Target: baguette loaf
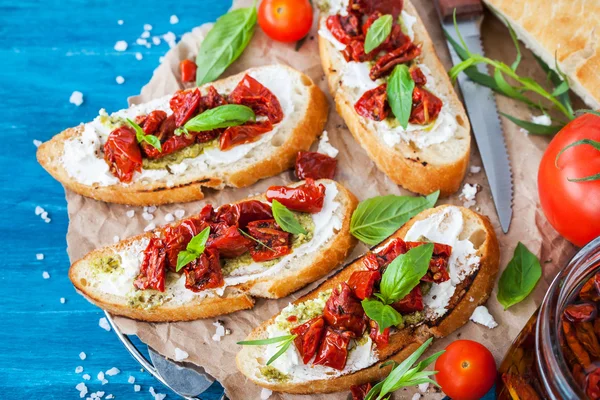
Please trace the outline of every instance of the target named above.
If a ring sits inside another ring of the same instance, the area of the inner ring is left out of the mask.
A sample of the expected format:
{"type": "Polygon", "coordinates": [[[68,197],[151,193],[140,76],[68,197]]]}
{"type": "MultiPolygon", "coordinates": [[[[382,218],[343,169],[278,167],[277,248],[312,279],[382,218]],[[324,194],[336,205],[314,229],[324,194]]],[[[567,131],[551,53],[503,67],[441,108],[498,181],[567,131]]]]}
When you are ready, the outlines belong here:
{"type": "Polygon", "coordinates": [[[490,9],[505,18],[500,18],[503,23],[509,23],[521,41],[551,68],[556,69],[555,57],[562,72],[567,75],[572,90],[579,95],[588,106],[594,109],[600,109],[600,76],[598,72],[600,65],[600,33],[598,19],[600,15],[600,2],[583,0],[558,0],[550,2],[539,0],[484,0],[490,9]]]}
{"type": "MultiPolygon", "coordinates": [[[[415,44],[422,44],[422,53],[418,60],[419,65],[427,76],[427,88],[444,102],[442,110],[446,112],[438,117],[438,126],[430,130],[425,128],[399,134],[386,132],[381,128],[386,121],[376,122],[363,117],[355,112],[354,105],[369,86],[362,86],[356,83],[361,81],[368,85],[374,85],[368,76],[368,67],[367,63],[346,62],[325,24],[326,12],[320,17],[319,45],[322,65],[328,80],[329,89],[334,97],[337,110],[348,126],[349,130],[379,168],[396,183],[411,191],[423,194],[429,194],[439,189],[442,196],[448,196],[458,190],[467,168],[470,151],[470,125],[464,109],[455,92],[444,68],[437,56],[432,42],[422,22],[410,1],[404,0],[403,17],[414,21],[410,28],[415,44]],[[444,140],[434,138],[434,131],[441,132],[454,126],[453,134],[444,134],[444,140]]],[[[341,1],[346,6],[348,1],[341,1]]]]}
{"type": "MultiPolygon", "coordinates": [[[[101,308],[115,314],[135,319],[154,322],[165,321],[183,321],[212,317],[254,307],[253,297],[274,298],[283,297],[326,275],[341,263],[357,242],[349,233],[350,218],[357,204],[355,196],[338,183],[330,180],[319,180],[326,188],[324,205],[322,211],[312,215],[315,227],[311,238],[293,249],[292,253],[280,258],[275,265],[258,263],[249,264],[255,269],[241,273],[231,272],[225,275],[225,288],[207,289],[196,293],[184,287],[185,276],[167,271],[164,293],[154,290],[135,290],[133,283],[139,273],[144,250],[151,238],[160,235],[160,228],[93,251],[71,266],[69,276],[75,287],[90,301],[101,308]],[[120,260],[118,267],[110,267],[110,263],[103,261],[102,268],[98,268],[99,260],[109,260],[115,258],[120,260]]],[[[264,201],[265,197],[261,195],[252,199],[264,201]]]]}
{"type": "MultiPolygon", "coordinates": [[[[328,113],[328,106],[325,96],[309,77],[282,64],[249,69],[243,73],[229,77],[201,87],[201,92],[205,95],[207,86],[212,85],[221,93],[229,93],[247,73],[268,88],[278,98],[284,113],[284,119],[274,126],[273,130],[262,135],[258,141],[237,146],[227,151],[220,151],[217,146],[205,150],[196,157],[185,159],[158,169],[145,170],[135,174],[130,184],[123,184],[108,171],[108,167],[103,158],[102,146],[109,132],[101,132],[99,118],[92,123],[65,130],[40,146],[37,152],[38,161],[50,174],[67,188],[82,195],[107,202],[135,205],[155,205],[203,199],[202,187],[221,189],[226,186],[241,187],[248,186],[263,178],[278,174],[292,166],[299,150],[307,150],[323,129],[328,113]]],[[[115,113],[121,117],[133,118],[156,109],[161,109],[169,113],[169,100],[171,95],[115,113]]]]}
{"type": "MultiPolygon", "coordinates": [[[[465,208],[453,206],[441,206],[421,212],[385,241],[372,250],[376,253],[395,238],[415,240],[423,236],[438,243],[453,243],[453,252],[460,252],[464,245],[472,246],[478,261],[455,287],[440,316],[440,303],[444,290],[436,291],[436,286],[440,287],[446,283],[435,284],[425,298],[424,320],[414,325],[409,325],[390,334],[389,344],[381,349],[373,350],[369,338],[365,349],[358,345],[350,351],[345,369],[341,371],[318,365],[303,366],[301,359],[292,369],[287,378],[273,379],[263,374],[266,361],[265,346],[244,346],[237,356],[237,368],[251,380],[257,384],[275,391],[306,394],[347,390],[351,385],[357,385],[381,379],[389,373],[391,366],[380,368],[382,363],[389,360],[401,362],[430,337],[444,337],[465,324],[476,308],[487,300],[493,288],[499,264],[499,247],[493,228],[487,218],[465,208]],[[451,232],[457,233],[454,243],[451,232]],[[457,226],[459,219],[463,223],[457,226]]],[[[341,282],[346,282],[355,271],[364,269],[362,262],[363,256],[348,265],[313,291],[293,303],[295,305],[318,299],[341,282]]],[[[276,315],[250,333],[248,340],[265,339],[268,335],[268,328],[277,322],[276,315]]],[[[451,261],[450,268],[451,283],[456,277],[453,265],[459,266],[458,261],[451,261]]],[[[293,344],[286,353],[296,351],[293,344]]],[[[460,260],[460,254],[450,256],[460,260]]],[[[298,324],[305,322],[299,319],[298,324]]],[[[276,366],[277,361],[270,365],[276,366]]]]}

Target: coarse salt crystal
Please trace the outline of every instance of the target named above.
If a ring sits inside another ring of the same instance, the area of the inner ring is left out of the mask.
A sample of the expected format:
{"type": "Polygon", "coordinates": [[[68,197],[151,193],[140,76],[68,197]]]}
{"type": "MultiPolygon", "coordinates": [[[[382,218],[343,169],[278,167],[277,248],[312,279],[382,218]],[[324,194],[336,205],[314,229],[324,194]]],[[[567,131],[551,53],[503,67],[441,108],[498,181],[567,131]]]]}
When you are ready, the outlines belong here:
{"type": "Polygon", "coordinates": [[[135,214],[135,210],[129,210],[126,212],[126,216],[129,218],[133,218],[135,214]]]}
{"type": "Polygon", "coordinates": [[[105,317],[103,317],[99,319],[99,326],[103,329],[107,331],[110,331],[111,329],[111,327],[109,323],[105,317]]]}
{"type": "Polygon", "coordinates": [[[152,25],[148,24],[144,24],[143,28],[145,31],[149,31],[153,29],[152,25]]]}
{"type": "Polygon", "coordinates": [[[64,297],[61,297],[60,299],[60,303],[63,304],[65,304],[66,300],[64,297]]]}
{"type": "Polygon", "coordinates": [[[412,398],[412,400],[417,400],[421,398],[421,395],[419,393],[415,393],[412,398]]]}
{"type": "Polygon", "coordinates": [[[35,215],[40,215],[45,211],[42,207],[38,206],[36,206],[35,211],[35,215]]]}
{"type": "Polygon", "coordinates": [[[273,392],[271,392],[273,391],[266,388],[263,388],[260,395],[261,400],[266,400],[270,398],[273,392]]]}
{"type": "Polygon", "coordinates": [[[181,209],[179,209],[175,211],[174,214],[177,219],[179,219],[183,218],[185,214],[185,210],[181,209]]]}
{"type": "Polygon", "coordinates": [[[102,371],[100,371],[97,376],[97,379],[101,381],[103,381],[105,378],[104,372],[102,371]]]}
{"type": "Polygon", "coordinates": [[[81,360],[85,360],[86,358],[87,357],[85,352],[81,352],[79,353],[79,357],[81,360]]]}
{"type": "Polygon", "coordinates": [[[85,383],[81,382],[82,383],[77,384],[75,388],[80,392],[80,398],[83,398],[88,392],[87,385],[86,387],[85,383]]]}
{"type": "Polygon", "coordinates": [[[101,382],[102,385],[104,385],[108,384],[108,380],[107,379],[103,379],[101,382]]]}
{"type": "Polygon", "coordinates": [[[148,206],[146,210],[147,212],[152,214],[153,213],[157,210],[157,207],[155,206],[148,206]]]}
{"type": "Polygon", "coordinates": [[[161,63],[162,64],[164,60],[164,57],[162,56],[160,57],[159,58],[159,63],[161,63]]]}
{"type": "Polygon", "coordinates": [[[472,174],[476,174],[480,172],[481,170],[481,166],[479,166],[471,165],[470,169],[470,173],[472,174]]]}
{"type": "Polygon", "coordinates": [[[119,85],[124,83],[125,81],[125,79],[121,76],[117,76],[115,79],[116,83],[119,84],[119,85]]]}
{"type": "Polygon", "coordinates": [[[178,15],[171,15],[169,20],[170,24],[177,24],[179,21],[178,17],[176,16],[178,15]]]}
{"type": "Polygon", "coordinates": [[[134,390],[135,392],[139,392],[141,390],[141,386],[139,385],[134,385],[134,390]]]}
{"type": "Polygon", "coordinates": [[[38,147],[43,143],[39,140],[35,139],[33,140],[33,144],[37,147],[38,147]]]}
{"type": "Polygon", "coordinates": [[[217,320],[212,325],[216,327],[216,331],[212,338],[215,341],[220,341],[221,339],[221,337],[225,336],[225,329],[221,322],[217,320]]]}
{"type": "Polygon", "coordinates": [[[141,45],[146,45],[148,43],[146,39],[142,38],[138,38],[136,41],[136,44],[141,45]]]}
{"type": "Polygon", "coordinates": [[[36,254],[36,259],[39,260],[43,260],[44,258],[44,254],[40,253],[36,254]]]}
{"type": "Polygon", "coordinates": [[[128,45],[126,41],[120,40],[119,42],[118,40],[114,46],[114,50],[121,52],[126,50],[128,47],[128,45]]]}
{"type": "Polygon", "coordinates": [[[169,213],[165,215],[164,220],[167,222],[173,222],[175,218],[174,218],[173,214],[169,213]]]}
{"type": "Polygon", "coordinates": [[[105,374],[109,376],[114,376],[120,373],[121,372],[118,368],[114,367],[110,368],[112,369],[107,370],[105,374]]]}
{"type": "Polygon", "coordinates": [[[531,121],[536,124],[547,126],[550,126],[552,122],[550,117],[548,115],[544,114],[543,115],[537,116],[533,116],[531,117],[531,121]]]}
{"type": "Polygon", "coordinates": [[[154,215],[150,214],[151,213],[144,212],[142,215],[143,219],[147,221],[150,221],[154,219],[154,215]]]}
{"type": "Polygon", "coordinates": [[[82,104],[83,104],[83,93],[79,91],[73,91],[69,99],[69,102],[74,105],[79,106],[82,104]]]}
{"type": "Polygon", "coordinates": [[[91,378],[92,377],[88,374],[85,374],[81,377],[85,380],[90,380],[91,378]]]}
{"type": "Polygon", "coordinates": [[[43,279],[48,279],[50,278],[50,274],[46,271],[43,271],[42,275],[43,277],[43,279]]]}
{"type": "Polygon", "coordinates": [[[46,223],[50,223],[51,221],[51,219],[49,218],[45,218],[44,221],[46,223]]]}
{"type": "Polygon", "coordinates": [[[114,399],[114,396],[112,394],[108,394],[105,398],[107,400],[114,399]]]}
{"type": "Polygon", "coordinates": [[[149,31],[145,31],[141,34],[141,38],[142,38],[146,39],[150,37],[150,33],[149,31]]]}
{"type": "Polygon", "coordinates": [[[155,36],[156,37],[152,37],[152,43],[155,45],[160,45],[161,41],[160,38],[155,36]]]}
{"type": "Polygon", "coordinates": [[[113,238],[113,242],[116,243],[120,241],[120,237],[117,235],[116,234],[113,238]]]}
{"type": "Polygon", "coordinates": [[[135,383],[135,377],[133,376],[129,376],[128,381],[128,383],[132,384],[135,383]]]}
{"type": "Polygon", "coordinates": [[[45,211],[43,211],[41,214],[41,218],[45,219],[46,217],[47,219],[48,213],[45,211]]]}
{"type": "Polygon", "coordinates": [[[156,227],[155,223],[151,223],[147,225],[144,229],[145,232],[151,231],[152,230],[156,228],[156,227]]]}
{"type": "Polygon", "coordinates": [[[119,20],[117,21],[118,25],[123,25],[124,21],[123,20],[119,20]]]}
{"type": "Polygon", "coordinates": [[[83,367],[81,366],[77,366],[75,370],[75,373],[79,374],[79,373],[83,372],[83,367]]]}
{"type": "Polygon", "coordinates": [[[137,52],[136,54],[135,52],[135,57],[137,60],[141,60],[143,59],[143,55],[139,52],[137,52]]]}
{"type": "Polygon", "coordinates": [[[175,359],[176,361],[180,361],[188,358],[189,356],[189,354],[185,351],[179,348],[175,348],[175,359]]]}
{"type": "Polygon", "coordinates": [[[429,387],[429,383],[425,382],[426,383],[419,384],[418,387],[420,391],[424,393],[427,392],[427,391],[429,387]]]}

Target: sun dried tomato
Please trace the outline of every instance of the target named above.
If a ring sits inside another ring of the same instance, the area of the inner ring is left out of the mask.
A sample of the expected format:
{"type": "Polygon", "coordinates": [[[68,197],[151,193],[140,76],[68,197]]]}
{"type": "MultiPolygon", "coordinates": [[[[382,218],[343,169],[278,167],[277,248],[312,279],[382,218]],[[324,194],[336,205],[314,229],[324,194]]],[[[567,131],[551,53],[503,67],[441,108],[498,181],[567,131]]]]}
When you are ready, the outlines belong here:
{"type": "Polygon", "coordinates": [[[207,248],[200,256],[199,258],[191,262],[184,270],[186,278],[185,287],[195,292],[198,292],[207,289],[221,287],[224,283],[219,257],[219,253],[217,250],[207,248]]]}
{"type": "Polygon", "coordinates": [[[586,393],[591,400],[595,400],[600,399],[600,367],[596,367],[592,372],[587,375],[585,389],[586,393]]]}
{"type": "Polygon", "coordinates": [[[196,89],[184,91],[177,91],[170,101],[170,107],[175,117],[175,122],[177,127],[184,125],[187,121],[196,115],[199,111],[201,96],[200,90],[196,88],[196,89]]]}
{"type": "Polygon", "coordinates": [[[162,143],[174,135],[174,132],[177,127],[174,114],[171,114],[168,118],[164,120],[159,129],[156,135],[162,143]]]}
{"type": "Polygon", "coordinates": [[[441,111],[443,104],[439,98],[425,89],[420,87],[415,87],[413,93],[413,102],[411,114],[409,120],[410,123],[414,124],[425,125],[435,120],[441,111]]]}
{"type": "Polygon", "coordinates": [[[139,274],[134,282],[135,287],[141,290],[152,289],[164,292],[165,287],[166,259],[166,254],[164,245],[162,240],[158,238],[151,238],[148,245],[144,251],[144,255],[139,274]]]}
{"type": "Polygon", "coordinates": [[[379,12],[382,14],[391,14],[395,20],[402,11],[403,7],[403,0],[350,0],[348,9],[360,11],[365,14],[370,14],[374,12],[379,12]]]}
{"type": "Polygon", "coordinates": [[[596,335],[594,331],[594,326],[592,322],[586,321],[588,322],[579,322],[574,324],[576,335],[579,341],[590,355],[595,359],[600,359],[600,344],[596,335]]]}
{"type": "Polygon", "coordinates": [[[389,342],[390,329],[389,327],[384,329],[383,332],[380,331],[378,323],[374,320],[370,320],[369,323],[370,327],[370,331],[369,335],[372,340],[377,346],[380,349],[384,348],[389,342]]]}
{"type": "Polygon", "coordinates": [[[136,117],[136,121],[147,135],[155,135],[160,128],[163,122],[167,119],[167,113],[161,110],[156,110],[151,112],[147,115],[141,116],[136,117]]]}
{"type": "Polygon", "coordinates": [[[167,139],[161,146],[161,151],[146,143],[144,143],[143,148],[145,153],[148,158],[153,159],[158,159],[173,153],[177,151],[187,147],[195,142],[195,139],[193,135],[183,134],[179,136],[174,135],[167,139]]]}
{"type": "Polygon", "coordinates": [[[416,285],[409,294],[402,299],[392,304],[392,307],[402,314],[409,314],[413,313],[417,311],[422,311],[424,308],[422,293],[419,285],[416,285]]]}
{"type": "Polygon", "coordinates": [[[383,268],[390,264],[398,256],[407,252],[407,248],[406,244],[403,240],[399,238],[395,238],[388,243],[386,247],[377,253],[376,254],[377,259],[379,263],[380,268],[383,268]]]}
{"type": "Polygon", "coordinates": [[[392,72],[395,66],[401,64],[411,61],[421,54],[421,47],[409,41],[405,43],[401,46],[380,57],[370,71],[369,75],[373,81],[392,72]]]}
{"type": "Polygon", "coordinates": [[[172,271],[176,270],[178,254],[187,247],[187,245],[192,238],[203,230],[207,226],[206,222],[198,218],[190,218],[183,221],[179,224],[175,226],[168,226],[164,231],[164,242],[167,259],[167,265],[172,271]]]}
{"type": "Polygon", "coordinates": [[[336,15],[329,16],[326,21],[326,26],[327,28],[337,40],[343,44],[349,44],[351,41],[356,40],[360,41],[365,39],[361,32],[360,25],[361,17],[358,13],[350,12],[346,16],[336,15]]]}
{"type": "Polygon", "coordinates": [[[565,318],[569,321],[574,322],[578,322],[591,321],[595,319],[597,314],[597,309],[595,304],[590,302],[584,302],[586,303],[572,304],[568,305],[565,309],[563,314],[565,318]]]}
{"type": "Polygon", "coordinates": [[[194,82],[196,79],[196,75],[197,67],[196,63],[190,60],[186,59],[181,61],[179,65],[180,69],[181,78],[182,82],[194,82]]]}
{"type": "Polygon", "coordinates": [[[383,84],[375,88],[367,91],[366,91],[357,102],[354,107],[356,112],[363,117],[378,121],[384,120],[388,116],[389,108],[387,101],[387,84],[383,84]]]}
{"type": "Polygon", "coordinates": [[[273,248],[273,250],[268,249],[258,243],[256,246],[250,248],[249,252],[253,260],[257,262],[261,262],[273,260],[284,256],[289,254],[293,251],[290,246],[281,246],[273,248]]]}
{"type": "Polygon", "coordinates": [[[211,223],[211,232],[205,246],[218,250],[223,258],[235,258],[245,253],[252,244],[252,241],[243,235],[236,226],[230,226],[225,223],[211,223]]]}
{"type": "Polygon", "coordinates": [[[112,131],[109,136],[104,146],[104,158],[109,167],[110,172],[122,182],[130,183],[135,171],[141,172],[142,168],[142,156],[140,147],[137,141],[135,131],[131,128],[127,126],[122,126],[112,131]]]}
{"type": "Polygon", "coordinates": [[[274,125],[268,120],[254,123],[247,123],[243,125],[227,127],[220,137],[219,141],[220,149],[224,151],[239,145],[253,142],[259,139],[261,135],[272,130],[274,125]]]}
{"type": "Polygon", "coordinates": [[[320,344],[318,352],[314,361],[314,365],[324,365],[339,370],[343,370],[346,363],[348,352],[347,348],[351,337],[347,332],[338,332],[331,327],[327,327],[324,337],[320,344]]]}
{"type": "Polygon", "coordinates": [[[260,220],[267,220],[273,218],[271,207],[269,205],[257,200],[250,200],[232,204],[222,205],[214,217],[214,221],[219,222],[224,222],[230,225],[234,225],[240,228],[245,229],[249,222],[260,220]]]}
{"type": "Polygon", "coordinates": [[[215,108],[224,105],[228,104],[226,98],[218,93],[218,92],[212,85],[208,87],[206,95],[202,96],[201,101],[201,109],[204,110],[215,108]]]}
{"type": "Polygon", "coordinates": [[[257,243],[250,248],[250,254],[254,261],[260,262],[275,259],[291,253],[291,245],[290,247],[291,234],[282,230],[277,224],[275,219],[269,220],[259,220],[248,223],[247,229],[249,235],[262,243],[262,244],[257,243]]]}
{"type": "Polygon", "coordinates": [[[577,361],[580,364],[586,369],[591,365],[591,361],[590,356],[588,353],[579,341],[572,323],[563,318],[562,322],[562,326],[563,334],[569,349],[571,350],[577,361]]]}
{"type": "Polygon", "coordinates": [[[381,279],[381,275],[379,271],[354,271],[348,280],[348,284],[353,291],[354,295],[361,300],[368,298],[373,294],[375,283],[381,279]]]}
{"type": "Polygon", "coordinates": [[[303,180],[307,178],[318,179],[333,179],[336,171],[337,160],[327,155],[316,152],[310,152],[300,151],[297,155],[295,167],[295,174],[298,179],[303,180]]]}
{"type": "Polygon", "coordinates": [[[302,358],[304,364],[308,363],[316,353],[322,337],[325,331],[325,322],[322,316],[319,316],[308,321],[303,324],[291,329],[290,333],[297,336],[294,340],[295,345],[302,358]]]}
{"type": "MultiPolygon", "coordinates": [[[[433,255],[430,261],[429,268],[426,274],[421,279],[422,281],[440,283],[449,280],[450,278],[448,271],[448,261],[452,250],[452,246],[436,243],[434,245],[433,255]]],[[[407,242],[405,243],[407,251],[421,245],[426,244],[426,242],[407,242]]]]}
{"type": "Polygon", "coordinates": [[[360,337],[363,333],[366,327],[365,314],[360,301],[354,295],[350,287],[347,283],[344,282],[337,285],[333,290],[331,295],[327,301],[324,310],[323,315],[328,325],[340,330],[347,330],[353,333],[356,337],[360,337]]]}
{"type": "Polygon", "coordinates": [[[296,187],[278,186],[269,187],[266,193],[266,198],[270,201],[277,200],[290,210],[311,213],[318,213],[322,208],[324,203],[325,193],[325,186],[321,184],[317,185],[312,179],[308,178],[304,184],[296,187]]]}
{"type": "Polygon", "coordinates": [[[241,104],[252,108],[256,115],[267,116],[272,125],[280,122],[284,117],[282,108],[276,96],[268,89],[252,77],[246,74],[229,96],[229,101],[235,104],[241,104]]]}
{"type": "Polygon", "coordinates": [[[377,54],[377,49],[375,49],[369,53],[365,53],[364,41],[360,40],[352,40],[341,52],[345,60],[348,62],[356,61],[357,62],[365,62],[373,60],[377,54]]]}
{"type": "Polygon", "coordinates": [[[377,257],[374,253],[369,253],[363,257],[362,261],[363,267],[364,265],[366,269],[370,271],[379,271],[379,263],[377,257]]]}
{"type": "Polygon", "coordinates": [[[365,383],[367,384],[358,385],[354,385],[350,387],[351,394],[352,396],[352,400],[364,400],[366,396],[371,389],[372,388],[371,383],[365,383]]]}
{"type": "Polygon", "coordinates": [[[418,66],[414,65],[410,67],[409,71],[411,78],[414,82],[416,86],[424,86],[427,82],[427,81],[426,77],[422,71],[418,66]]]}
{"type": "Polygon", "coordinates": [[[221,135],[224,130],[224,129],[220,128],[222,129],[217,129],[209,131],[195,132],[191,132],[195,138],[196,143],[204,143],[209,142],[215,139],[221,135]]]}
{"type": "Polygon", "coordinates": [[[584,284],[579,293],[579,299],[586,301],[600,301],[600,293],[599,289],[600,281],[600,271],[593,276],[584,284]]]}

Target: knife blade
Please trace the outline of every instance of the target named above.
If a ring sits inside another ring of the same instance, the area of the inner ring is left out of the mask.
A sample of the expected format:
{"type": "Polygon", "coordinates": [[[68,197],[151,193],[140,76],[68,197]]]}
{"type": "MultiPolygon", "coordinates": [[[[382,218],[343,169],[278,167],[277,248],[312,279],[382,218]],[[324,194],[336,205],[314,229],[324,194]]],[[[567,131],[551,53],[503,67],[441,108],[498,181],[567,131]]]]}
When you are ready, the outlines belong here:
{"type": "MultiPolygon", "coordinates": [[[[474,136],[482,158],[483,166],[487,176],[494,203],[503,232],[507,233],[511,222],[512,214],[513,185],[511,168],[502,128],[499,117],[493,92],[488,88],[473,82],[462,72],[457,79],[469,117],[474,136]]],[[[460,43],[452,18],[453,13],[456,8],[458,30],[462,36],[469,50],[473,53],[484,55],[481,39],[481,32],[480,28],[483,17],[483,9],[480,0],[435,0],[436,8],[443,28],[451,38],[460,43]]],[[[460,63],[461,59],[448,40],[447,43],[454,66],[460,63]]],[[[479,64],[476,68],[483,73],[488,74],[485,64],[479,64]]]]}

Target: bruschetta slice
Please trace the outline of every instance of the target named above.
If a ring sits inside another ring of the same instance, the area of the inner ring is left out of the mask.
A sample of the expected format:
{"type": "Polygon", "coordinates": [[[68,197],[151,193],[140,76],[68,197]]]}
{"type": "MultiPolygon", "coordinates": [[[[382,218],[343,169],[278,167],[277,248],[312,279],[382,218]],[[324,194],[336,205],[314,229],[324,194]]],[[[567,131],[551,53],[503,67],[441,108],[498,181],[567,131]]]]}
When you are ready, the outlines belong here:
{"type": "Polygon", "coordinates": [[[212,317],[254,307],[253,297],[274,298],[283,297],[326,275],[340,264],[357,242],[349,233],[350,218],[357,204],[355,196],[333,180],[308,180],[288,186],[272,187],[263,195],[215,208],[210,205],[205,206],[199,214],[183,220],[93,251],[71,266],[69,276],[75,287],[94,304],[115,314],[146,321],[181,321],[212,317]],[[274,219],[278,216],[271,206],[274,199],[281,203],[302,228],[293,233],[285,231],[274,219]],[[191,238],[199,238],[207,228],[208,232],[200,249],[198,242],[193,246],[199,253],[184,262],[179,260],[184,252],[190,253],[191,238]]]}
{"type": "Polygon", "coordinates": [[[396,183],[416,193],[429,194],[439,189],[444,197],[457,191],[466,172],[470,151],[470,124],[445,70],[437,56],[432,42],[411,1],[339,0],[322,1],[319,25],[319,45],[322,64],[338,112],[343,118],[352,134],[380,169],[396,183]],[[390,76],[395,67],[403,64],[409,67],[410,77],[414,84],[410,117],[405,128],[400,124],[390,108],[386,91],[390,76]],[[390,34],[382,44],[370,52],[365,54],[365,37],[371,25],[384,14],[393,20],[390,34]]]}
{"type": "Polygon", "coordinates": [[[189,89],[109,114],[102,110],[93,121],[64,131],[39,147],[36,157],[42,166],[68,189],[85,196],[108,202],[136,205],[157,205],[166,203],[187,202],[203,198],[202,187],[220,189],[226,186],[243,187],[292,167],[298,151],[307,150],[323,129],[328,113],[328,104],[323,93],[308,76],[284,65],[272,65],[252,69],[198,88],[189,89]],[[254,115],[240,126],[239,115],[220,115],[218,119],[205,118],[192,129],[183,129],[203,113],[207,116],[217,108],[229,104],[249,107],[254,115]],[[211,129],[218,122],[228,125],[228,118],[238,118],[237,125],[211,129]],[[141,137],[128,119],[143,129],[141,137]],[[161,143],[152,145],[146,136],[161,143]]]}
{"type": "Polygon", "coordinates": [[[323,283],[318,288],[289,305],[278,314],[251,332],[247,340],[256,340],[296,335],[292,345],[269,365],[268,361],[278,350],[281,343],[262,345],[244,346],[237,356],[237,365],[240,371],[256,384],[275,391],[306,394],[347,390],[352,386],[381,379],[388,374],[391,366],[381,367],[389,359],[400,363],[430,337],[444,337],[466,323],[477,306],[485,303],[493,288],[499,264],[499,246],[489,219],[465,208],[445,205],[421,212],[385,241],[323,283]],[[360,300],[376,298],[375,291],[383,291],[381,277],[394,261],[416,247],[431,244],[432,258],[424,260],[426,273],[408,294],[390,305],[402,315],[400,325],[380,330],[375,321],[367,317],[360,300]]]}

